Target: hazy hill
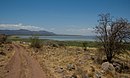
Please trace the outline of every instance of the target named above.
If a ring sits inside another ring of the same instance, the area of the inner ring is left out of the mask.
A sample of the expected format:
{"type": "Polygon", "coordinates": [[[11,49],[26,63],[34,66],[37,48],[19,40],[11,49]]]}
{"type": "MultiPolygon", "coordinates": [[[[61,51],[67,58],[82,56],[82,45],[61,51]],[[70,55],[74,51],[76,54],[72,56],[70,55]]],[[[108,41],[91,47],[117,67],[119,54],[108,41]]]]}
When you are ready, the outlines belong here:
{"type": "Polygon", "coordinates": [[[35,34],[42,35],[57,35],[55,33],[46,31],[33,31],[22,29],[18,30],[0,30],[0,34],[13,35],[31,35],[35,34]]]}

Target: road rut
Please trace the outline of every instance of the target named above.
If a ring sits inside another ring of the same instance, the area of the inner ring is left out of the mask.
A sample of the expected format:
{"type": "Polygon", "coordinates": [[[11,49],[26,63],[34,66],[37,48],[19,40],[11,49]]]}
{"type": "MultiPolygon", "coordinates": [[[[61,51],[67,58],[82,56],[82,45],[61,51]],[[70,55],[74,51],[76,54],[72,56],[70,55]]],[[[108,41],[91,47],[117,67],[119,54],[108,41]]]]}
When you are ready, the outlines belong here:
{"type": "Polygon", "coordinates": [[[29,56],[30,55],[26,52],[26,48],[24,48],[24,47],[17,44],[18,45],[14,44],[16,45],[13,45],[15,53],[14,54],[10,61],[8,63],[6,67],[8,73],[7,74],[6,78],[47,78],[44,72],[43,72],[41,67],[40,66],[40,65],[33,57],[29,56]]]}

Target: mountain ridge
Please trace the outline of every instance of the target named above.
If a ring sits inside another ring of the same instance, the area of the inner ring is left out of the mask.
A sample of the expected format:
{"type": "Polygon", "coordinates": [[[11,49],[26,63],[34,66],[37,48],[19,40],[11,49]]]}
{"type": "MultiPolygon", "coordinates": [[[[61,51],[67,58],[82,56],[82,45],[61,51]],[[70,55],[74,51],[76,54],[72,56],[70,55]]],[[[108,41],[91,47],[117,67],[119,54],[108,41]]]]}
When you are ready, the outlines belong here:
{"type": "Polygon", "coordinates": [[[34,34],[39,35],[48,35],[46,36],[57,35],[55,33],[43,30],[37,31],[33,31],[25,29],[20,29],[18,30],[0,30],[0,34],[13,35],[36,35],[34,34]]]}

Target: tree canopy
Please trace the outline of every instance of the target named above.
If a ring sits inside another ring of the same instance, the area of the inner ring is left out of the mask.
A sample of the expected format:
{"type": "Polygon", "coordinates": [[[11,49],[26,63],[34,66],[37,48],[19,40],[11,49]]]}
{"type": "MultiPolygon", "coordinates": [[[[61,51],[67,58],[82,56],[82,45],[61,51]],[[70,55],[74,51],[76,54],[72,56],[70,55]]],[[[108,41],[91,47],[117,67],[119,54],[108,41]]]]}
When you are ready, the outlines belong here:
{"type": "Polygon", "coordinates": [[[114,54],[118,54],[125,51],[126,49],[126,44],[124,43],[129,42],[130,38],[130,23],[128,23],[128,20],[124,18],[119,18],[115,19],[111,17],[109,13],[105,14],[101,14],[99,15],[100,19],[98,21],[99,25],[95,27],[97,35],[97,37],[102,44],[105,53],[108,61],[111,62],[112,58],[116,55],[114,54]]]}

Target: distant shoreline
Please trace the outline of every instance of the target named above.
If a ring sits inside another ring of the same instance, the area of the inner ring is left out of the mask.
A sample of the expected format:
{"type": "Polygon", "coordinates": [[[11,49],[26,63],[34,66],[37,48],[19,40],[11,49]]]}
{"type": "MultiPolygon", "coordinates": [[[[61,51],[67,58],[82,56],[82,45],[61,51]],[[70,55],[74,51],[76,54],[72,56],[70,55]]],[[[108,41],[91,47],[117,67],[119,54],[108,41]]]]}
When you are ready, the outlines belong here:
{"type": "MultiPolygon", "coordinates": [[[[65,41],[95,41],[96,39],[96,37],[94,36],[88,36],[74,35],[59,35],[53,36],[55,35],[51,36],[38,36],[40,40],[41,39],[47,39],[52,40],[65,41]]],[[[33,36],[29,35],[17,35],[14,37],[22,38],[23,39],[27,39],[33,36]]]]}

